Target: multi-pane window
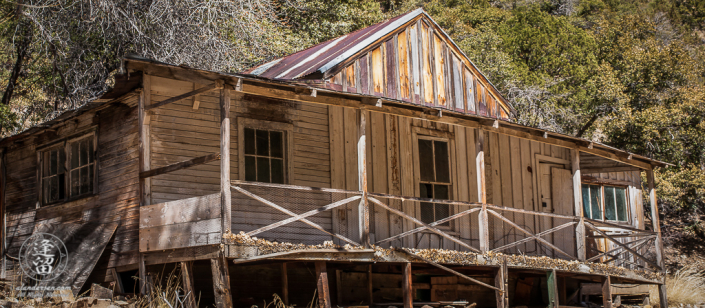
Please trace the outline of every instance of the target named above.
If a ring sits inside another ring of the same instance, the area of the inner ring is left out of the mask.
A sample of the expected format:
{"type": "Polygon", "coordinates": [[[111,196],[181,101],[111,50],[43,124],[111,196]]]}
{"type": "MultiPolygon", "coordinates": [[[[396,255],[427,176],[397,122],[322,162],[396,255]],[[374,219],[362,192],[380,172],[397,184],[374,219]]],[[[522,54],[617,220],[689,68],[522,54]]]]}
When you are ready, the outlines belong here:
{"type": "MultiPolygon", "coordinates": [[[[419,188],[421,198],[444,199],[449,199],[450,181],[448,142],[444,141],[423,139],[419,139],[418,142],[420,179],[419,188]]],[[[437,221],[450,216],[449,204],[440,204],[425,202],[420,203],[421,219],[424,222],[429,223],[437,221]]],[[[442,226],[449,226],[449,222],[445,222],[442,226]]]]}
{"type": "Polygon", "coordinates": [[[244,128],[244,139],[245,145],[244,149],[245,159],[245,181],[252,181],[283,184],[285,180],[284,168],[284,133],[280,131],[244,128]]]}
{"type": "Polygon", "coordinates": [[[94,145],[95,139],[93,135],[79,139],[73,140],[60,147],[55,147],[41,152],[40,158],[41,176],[41,200],[43,204],[48,204],[84,195],[93,193],[94,189],[95,175],[95,150],[94,145]]]}
{"type": "Polygon", "coordinates": [[[628,208],[626,192],[625,188],[621,187],[602,185],[583,184],[582,189],[584,216],[592,219],[601,220],[623,222],[628,222],[627,214],[628,208]]]}

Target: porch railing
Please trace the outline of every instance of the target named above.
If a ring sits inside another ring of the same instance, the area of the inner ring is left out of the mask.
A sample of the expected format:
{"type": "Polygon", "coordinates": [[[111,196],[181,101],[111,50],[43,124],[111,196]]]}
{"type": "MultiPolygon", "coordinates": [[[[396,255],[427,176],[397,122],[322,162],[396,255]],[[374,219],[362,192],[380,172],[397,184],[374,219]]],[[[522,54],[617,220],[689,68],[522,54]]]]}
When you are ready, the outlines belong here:
{"type": "Polygon", "coordinates": [[[471,202],[418,198],[356,191],[240,181],[232,181],[232,232],[237,233],[241,231],[251,236],[278,242],[313,245],[329,241],[342,245],[418,248],[439,248],[483,253],[489,251],[578,260],[577,245],[587,247],[587,258],[580,261],[607,263],[631,269],[661,270],[656,261],[656,233],[625,225],[560,214],[471,202]],[[585,230],[584,241],[579,240],[579,230],[585,230]],[[369,234],[370,242],[364,243],[365,233],[369,234]],[[359,210],[368,205],[368,211],[359,210]]]}

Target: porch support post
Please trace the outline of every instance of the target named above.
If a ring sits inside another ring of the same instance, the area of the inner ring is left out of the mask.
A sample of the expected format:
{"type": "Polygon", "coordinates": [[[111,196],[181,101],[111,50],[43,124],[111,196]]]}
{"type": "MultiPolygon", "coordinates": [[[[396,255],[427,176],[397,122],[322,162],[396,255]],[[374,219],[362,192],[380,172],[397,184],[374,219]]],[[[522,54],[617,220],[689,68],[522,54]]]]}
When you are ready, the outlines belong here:
{"type": "Polygon", "coordinates": [[[575,208],[574,215],[582,218],[576,227],[576,247],[577,259],[580,261],[586,261],[585,232],[585,227],[583,219],[582,189],[581,179],[580,160],[579,150],[576,148],[571,151],[572,157],[571,161],[572,165],[573,179],[574,205],[575,208]]]}
{"type": "Polygon", "coordinates": [[[287,264],[288,263],[284,262],[281,264],[282,286],[282,299],[285,305],[289,305],[288,286],[288,275],[287,264]]]}
{"type": "Polygon", "coordinates": [[[196,308],[195,294],[193,284],[193,276],[192,267],[193,261],[180,261],[181,268],[182,280],[182,285],[184,293],[186,297],[184,303],[184,308],[196,308]]]}
{"type": "Polygon", "coordinates": [[[371,247],[369,231],[370,222],[369,205],[367,197],[368,188],[367,183],[366,134],[366,111],[364,110],[358,109],[358,142],[357,147],[358,153],[358,177],[359,191],[363,193],[358,207],[359,227],[359,235],[361,245],[367,248],[371,247]]]}
{"type": "Polygon", "coordinates": [[[221,231],[223,235],[231,229],[231,212],[232,214],[231,201],[230,164],[230,143],[231,139],[230,122],[230,88],[222,86],[224,81],[220,80],[215,82],[220,88],[220,118],[221,122],[220,129],[220,151],[221,155],[220,174],[222,224],[221,231]]]}
{"type": "MultiPolygon", "coordinates": [[[[646,170],[649,193],[649,197],[651,209],[652,225],[656,234],[655,246],[656,258],[656,263],[661,267],[661,271],[665,273],[665,266],[663,258],[663,246],[659,215],[655,185],[655,177],[654,179],[653,169],[646,170]]],[[[661,307],[668,307],[668,303],[666,291],[665,278],[665,274],[663,284],[659,285],[659,298],[661,307]]]]}
{"type": "Polygon", "coordinates": [[[326,261],[316,261],[315,266],[317,281],[317,285],[319,305],[317,306],[320,308],[331,308],[330,296],[328,280],[326,265],[326,261]]]}
{"type": "Polygon", "coordinates": [[[215,303],[217,308],[233,308],[232,298],[230,290],[230,281],[229,277],[228,264],[221,252],[218,257],[211,259],[210,258],[213,281],[213,285],[215,297],[215,303]]]}
{"type": "Polygon", "coordinates": [[[479,234],[479,247],[481,252],[486,252],[490,250],[489,241],[489,233],[488,214],[486,206],[486,191],[484,151],[484,131],[481,129],[476,129],[476,147],[476,160],[475,158],[476,166],[478,193],[478,202],[482,203],[482,208],[479,214],[478,222],[479,234]]]}
{"type": "Polygon", "coordinates": [[[414,295],[413,293],[411,265],[412,263],[408,262],[403,264],[403,281],[402,285],[403,293],[403,308],[413,308],[413,299],[414,295]]]}
{"type": "Polygon", "coordinates": [[[559,296],[557,282],[557,274],[554,268],[552,271],[547,272],[547,283],[549,303],[549,308],[559,308],[559,296]]]}
{"type": "Polygon", "coordinates": [[[509,308],[508,297],[508,269],[506,259],[506,257],[502,259],[502,263],[500,267],[496,270],[495,275],[494,281],[495,287],[501,290],[495,290],[496,300],[496,307],[501,308],[509,308]]]}
{"type": "MultiPolygon", "coordinates": [[[[150,120],[150,112],[144,109],[151,103],[151,87],[150,76],[145,74],[142,80],[142,88],[139,93],[138,110],[139,151],[139,172],[148,171],[151,167],[151,155],[150,120]]],[[[151,204],[151,179],[147,178],[139,178],[140,206],[145,206],[151,204]]],[[[139,270],[138,270],[140,293],[146,296],[147,292],[147,287],[146,283],[147,277],[144,262],[144,253],[140,252],[139,255],[139,270]]]]}
{"type": "Polygon", "coordinates": [[[609,276],[606,276],[602,278],[602,288],[603,304],[603,308],[612,308],[612,300],[611,287],[610,289],[611,284],[611,280],[609,276]]]}

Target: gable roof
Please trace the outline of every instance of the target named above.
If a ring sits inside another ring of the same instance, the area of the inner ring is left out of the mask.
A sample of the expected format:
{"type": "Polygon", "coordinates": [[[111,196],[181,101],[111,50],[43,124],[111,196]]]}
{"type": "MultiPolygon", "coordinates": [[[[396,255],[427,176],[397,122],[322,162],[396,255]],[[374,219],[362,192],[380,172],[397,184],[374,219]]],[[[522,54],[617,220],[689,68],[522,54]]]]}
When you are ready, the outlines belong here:
{"type": "Polygon", "coordinates": [[[366,94],[378,94],[385,97],[425,105],[429,105],[455,110],[461,104],[465,112],[506,119],[515,114],[515,110],[450,37],[422,8],[415,10],[391,19],[319,44],[293,54],[267,62],[244,71],[242,73],[262,78],[310,83],[324,83],[329,89],[366,94]],[[363,78],[373,79],[373,74],[378,66],[384,66],[383,73],[388,75],[383,78],[381,88],[399,88],[388,93],[386,89],[378,91],[372,90],[375,80],[359,80],[360,76],[353,76],[361,82],[348,88],[341,79],[340,73],[347,68],[351,73],[364,74],[363,78]],[[381,57],[397,57],[391,62],[374,62],[366,58],[372,56],[372,51],[386,45],[398,48],[419,49],[418,55],[410,53],[403,63],[396,51],[388,52],[381,57]],[[429,88],[433,88],[433,94],[425,97],[414,83],[422,83],[424,72],[429,75],[427,82],[429,88]],[[439,56],[433,44],[434,37],[443,44],[439,64],[434,62],[439,56]],[[389,70],[400,70],[402,65],[410,71],[393,76],[387,74],[389,70]],[[463,67],[469,72],[474,83],[466,87],[463,67]],[[404,42],[409,46],[399,46],[396,37],[401,34],[408,35],[404,42]],[[432,67],[422,67],[426,56],[432,60],[425,65],[432,67]],[[406,80],[389,81],[390,77],[398,79],[400,74],[406,80]],[[412,92],[416,90],[416,99],[411,92],[404,96],[400,91],[412,92]],[[460,68],[454,67],[454,60],[459,62],[460,68]],[[421,69],[416,68],[419,64],[411,61],[421,61],[421,69]],[[453,102],[453,97],[461,97],[457,102],[453,102]],[[417,33],[409,36],[410,29],[417,33]],[[364,67],[360,69],[361,58],[364,67]],[[477,109],[473,104],[478,100],[477,109]],[[435,83],[446,83],[439,86],[435,83]],[[412,37],[418,41],[411,41],[412,37]]]}

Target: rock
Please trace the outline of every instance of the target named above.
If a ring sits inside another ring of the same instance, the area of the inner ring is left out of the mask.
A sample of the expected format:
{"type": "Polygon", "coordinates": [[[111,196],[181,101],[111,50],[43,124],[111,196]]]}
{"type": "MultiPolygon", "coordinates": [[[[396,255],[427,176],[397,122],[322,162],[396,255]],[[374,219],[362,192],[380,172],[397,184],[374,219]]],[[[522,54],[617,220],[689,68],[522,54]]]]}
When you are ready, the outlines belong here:
{"type": "Polygon", "coordinates": [[[110,308],[111,304],[111,301],[107,299],[100,299],[89,297],[85,297],[77,300],[76,303],[75,307],[78,308],[110,308]]]}
{"type": "Polygon", "coordinates": [[[113,295],[113,291],[110,289],[106,288],[94,283],[91,287],[90,292],[90,297],[100,299],[107,299],[112,300],[113,295]]]}
{"type": "Polygon", "coordinates": [[[123,300],[117,300],[113,302],[115,304],[119,306],[127,306],[129,303],[123,300]]]}

